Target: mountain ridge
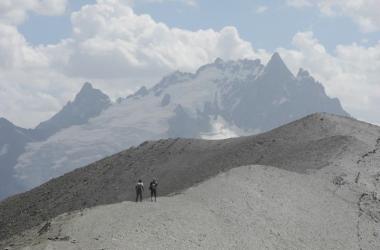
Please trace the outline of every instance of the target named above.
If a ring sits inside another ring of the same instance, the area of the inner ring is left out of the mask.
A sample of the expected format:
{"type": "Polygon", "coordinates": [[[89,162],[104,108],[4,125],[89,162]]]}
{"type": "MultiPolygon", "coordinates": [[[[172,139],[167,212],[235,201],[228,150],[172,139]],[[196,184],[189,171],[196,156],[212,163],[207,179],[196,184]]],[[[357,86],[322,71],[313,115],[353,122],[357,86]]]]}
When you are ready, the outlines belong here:
{"type": "Polygon", "coordinates": [[[329,165],[335,165],[333,171],[351,167],[356,169],[356,162],[364,153],[373,149],[380,137],[380,127],[357,121],[351,118],[321,113],[317,113],[285,125],[271,131],[259,135],[219,140],[181,139],[171,139],[145,142],[138,146],[108,157],[82,168],[77,169],[58,178],[52,180],[28,192],[11,197],[0,203],[0,239],[4,239],[14,234],[37,225],[43,221],[56,216],[62,213],[84,208],[134,199],[134,182],[139,178],[146,180],[153,177],[160,178],[160,193],[164,195],[185,189],[203,181],[219,173],[235,167],[254,164],[267,165],[302,173],[319,170],[329,165]],[[345,164],[341,163],[342,159],[346,159],[345,164]]]}

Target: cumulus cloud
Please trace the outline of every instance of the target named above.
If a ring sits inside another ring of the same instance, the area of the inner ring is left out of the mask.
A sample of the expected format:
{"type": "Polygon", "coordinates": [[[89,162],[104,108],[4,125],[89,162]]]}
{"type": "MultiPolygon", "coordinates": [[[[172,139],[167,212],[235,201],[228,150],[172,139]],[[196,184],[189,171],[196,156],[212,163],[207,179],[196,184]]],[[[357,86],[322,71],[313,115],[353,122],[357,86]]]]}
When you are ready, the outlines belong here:
{"type": "Polygon", "coordinates": [[[28,45],[24,37],[20,34],[15,26],[0,23],[0,69],[26,68],[42,66],[47,66],[48,62],[46,56],[37,48],[33,48],[28,45]]]}
{"type": "Polygon", "coordinates": [[[340,0],[286,0],[287,4],[294,7],[317,7],[324,14],[328,16],[332,16],[341,15],[347,16],[353,20],[360,28],[361,32],[374,32],[380,30],[380,17],[379,13],[380,7],[380,1],[376,0],[348,0],[344,1],[340,0]]]}
{"type": "Polygon", "coordinates": [[[0,3],[0,22],[10,24],[18,24],[22,23],[26,19],[29,12],[34,12],[38,14],[45,15],[60,15],[64,13],[67,5],[67,0],[2,0],[0,3]]]}
{"type": "Polygon", "coordinates": [[[50,58],[38,47],[33,47],[28,44],[24,37],[20,34],[15,26],[0,23],[0,98],[1,102],[0,109],[0,116],[4,116],[17,124],[28,126],[42,120],[51,115],[61,107],[65,100],[72,97],[68,90],[71,86],[65,84],[65,88],[62,89],[63,77],[50,69],[50,58]],[[57,86],[56,91],[52,91],[55,85],[61,85],[61,87],[57,86]]]}
{"type": "Polygon", "coordinates": [[[77,53],[71,55],[68,60],[67,74],[91,77],[95,75],[99,78],[117,78],[138,75],[142,73],[159,74],[177,69],[184,70],[194,70],[199,66],[218,57],[233,59],[244,57],[255,57],[255,52],[250,44],[240,38],[237,30],[233,27],[226,27],[219,31],[209,30],[190,31],[169,27],[165,24],[156,22],[148,15],[136,15],[129,6],[108,1],[99,1],[97,5],[87,6],[80,11],[72,14],[72,21],[74,33],[74,40],[70,45],[77,53]]]}

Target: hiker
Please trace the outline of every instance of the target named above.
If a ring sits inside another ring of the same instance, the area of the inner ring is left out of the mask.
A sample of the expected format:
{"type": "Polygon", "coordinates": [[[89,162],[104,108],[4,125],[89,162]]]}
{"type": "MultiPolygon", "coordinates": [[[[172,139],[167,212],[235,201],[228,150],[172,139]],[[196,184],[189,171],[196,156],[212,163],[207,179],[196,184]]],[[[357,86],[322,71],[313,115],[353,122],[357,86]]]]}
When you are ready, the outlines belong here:
{"type": "Polygon", "coordinates": [[[153,203],[153,195],[156,203],[157,190],[158,182],[156,178],[154,178],[150,184],[149,188],[151,192],[151,200],[153,203]]]}
{"type": "Polygon", "coordinates": [[[138,181],[135,187],[136,193],[136,202],[138,202],[138,198],[140,198],[140,202],[142,202],[142,193],[144,190],[144,185],[141,179],[139,180],[138,181]]]}

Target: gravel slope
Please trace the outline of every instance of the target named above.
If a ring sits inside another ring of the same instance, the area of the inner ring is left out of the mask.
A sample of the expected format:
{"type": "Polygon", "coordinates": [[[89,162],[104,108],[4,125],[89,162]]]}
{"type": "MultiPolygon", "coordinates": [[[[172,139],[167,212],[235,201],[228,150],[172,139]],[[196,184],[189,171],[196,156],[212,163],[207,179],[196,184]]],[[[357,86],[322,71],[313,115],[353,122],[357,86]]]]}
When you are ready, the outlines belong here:
{"type": "Polygon", "coordinates": [[[338,187],[318,174],[301,174],[272,167],[253,165],[233,169],[174,196],[161,197],[156,204],[146,201],[142,203],[126,202],[98,207],[60,216],[52,221],[48,231],[35,238],[36,233],[32,231],[26,233],[31,239],[25,249],[226,249],[379,249],[380,243],[379,238],[368,238],[377,231],[369,223],[360,229],[361,239],[358,238],[358,214],[355,191],[347,195],[346,187],[338,187]],[[369,245],[363,244],[372,241],[369,245]]]}
{"type": "Polygon", "coordinates": [[[325,114],[314,114],[266,133],[254,136],[215,141],[183,139],[171,139],[144,143],[138,147],[124,151],[50,181],[26,193],[12,197],[0,203],[0,241],[39,225],[63,213],[101,205],[121,202],[134,199],[134,182],[141,177],[146,183],[153,177],[158,177],[160,181],[160,194],[165,195],[189,188],[221,173],[236,167],[255,164],[268,165],[298,173],[313,173],[328,182],[333,182],[336,178],[340,181],[353,184],[352,188],[359,188],[355,198],[365,194],[362,201],[355,201],[364,214],[377,210],[372,201],[367,202],[370,193],[379,189],[378,178],[380,162],[376,156],[380,151],[380,131],[379,127],[348,118],[325,114]],[[356,181],[359,172],[360,178],[356,181]]]}

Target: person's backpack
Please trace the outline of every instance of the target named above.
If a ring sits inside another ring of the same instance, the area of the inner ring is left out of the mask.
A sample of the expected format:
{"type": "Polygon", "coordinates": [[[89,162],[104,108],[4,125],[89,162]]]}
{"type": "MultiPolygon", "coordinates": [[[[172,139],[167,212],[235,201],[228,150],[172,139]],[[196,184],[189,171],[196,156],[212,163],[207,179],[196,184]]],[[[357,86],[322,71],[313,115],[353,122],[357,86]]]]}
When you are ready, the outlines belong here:
{"type": "Polygon", "coordinates": [[[136,187],[136,191],[142,191],[143,189],[143,183],[139,182],[137,183],[135,189],[136,187]]]}
{"type": "Polygon", "coordinates": [[[152,190],[156,190],[158,184],[156,183],[158,182],[154,182],[154,181],[150,183],[150,185],[149,189],[152,190]]]}

